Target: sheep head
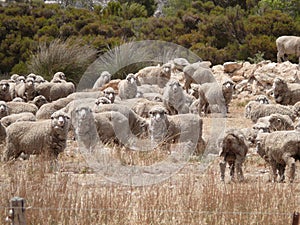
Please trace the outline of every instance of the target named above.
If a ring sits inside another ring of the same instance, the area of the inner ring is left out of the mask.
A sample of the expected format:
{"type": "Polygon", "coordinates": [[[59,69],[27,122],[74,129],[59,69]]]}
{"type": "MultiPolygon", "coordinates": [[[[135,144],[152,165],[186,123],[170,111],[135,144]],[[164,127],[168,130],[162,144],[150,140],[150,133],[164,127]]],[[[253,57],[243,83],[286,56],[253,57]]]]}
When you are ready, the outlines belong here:
{"type": "Polygon", "coordinates": [[[169,122],[167,116],[167,111],[164,107],[158,106],[154,106],[154,107],[150,109],[149,114],[150,120],[149,133],[150,131],[151,140],[156,141],[162,141],[167,133],[168,131],[169,122]]]}
{"type": "Polygon", "coordinates": [[[69,119],[70,121],[70,118],[68,114],[60,110],[55,112],[51,115],[51,125],[54,129],[54,131],[58,134],[66,134],[68,132],[70,124],[69,119]]]}
{"type": "Polygon", "coordinates": [[[111,87],[109,87],[103,90],[104,96],[105,97],[109,100],[110,100],[110,103],[104,103],[107,104],[114,103],[115,98],[115,94],[116,94],[114,89],[111,87]]]}

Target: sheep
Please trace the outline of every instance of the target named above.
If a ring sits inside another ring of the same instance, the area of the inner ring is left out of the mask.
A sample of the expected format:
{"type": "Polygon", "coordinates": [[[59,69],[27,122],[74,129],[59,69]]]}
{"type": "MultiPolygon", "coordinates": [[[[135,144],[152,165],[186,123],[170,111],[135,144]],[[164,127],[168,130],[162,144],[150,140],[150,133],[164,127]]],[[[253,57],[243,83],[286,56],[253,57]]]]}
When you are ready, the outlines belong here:
{"type": "Polygon", "coordinates": [[[13,98],[12,102],[25,102],[25,100],[24,99],[19,97],[14,97],[16,98],[13,98]]]}
{"type": "Polygon", "coordinates": [[[6,134],[6,129],[2,124],[1,122],[0,124],[0,144],[5,144],[7,133],[6,134]]]}
{"type": "Polygon", "coordinates": [[[0,100],[5,101],[11,101],[14,97],[14,84],[6,80],[1,80],[0,83],[0,100]]]}
{"type": "Polygon", "coordinates": [[[222,92],[224,97],[227,110],[227,114],[229,111],[229,104],[231,101],[233,96],[234,90],[234,86],[235,86],[233,81],[230,79],[228,79],[222,82],[222,92]]]}
{"type": "Polygon", "coordinates": [[[23,102],[9,102],[5,103],[7,104],[9,114],[17,114],[23,112],[30,112],[34,114],[35,115],[38,110],[38,108],[35,104],[23,102]]]}
{"type": "Polygon", "coordinates": [[[188,113],[188,108],[186,104],[186,98],[182,88],[180,84],[177,80],[170,80],[166,85],[163,95],[163,102],[166,108],[172,116],[173,115],[181,113],[188,113]]]}
{"type": "Polygon", "coordinates": [[[200,65],[202,64],[196,63],[195,64],[191,64],[187,66],[183,69],[185,80],[185,84],[184,86],[187,93],[188,93],[189,88],[191,87],[191,83],[201,84],[208,83],[212,83],[216,82],[216,80],[210,68],[205,68],[200,65]]]}
{"type": "Polygon", "coordinates": [[[286,106],[284,106],[277,104],[261,104],[255,101],[250,101],[245,107],[245,117],[249,119],[251,119],[252,122],[256,123],[259,118],[262,117],[269,116],[272,114],[277,113],[283,115],[288,115],[294,122],[295,118],[295,115],[293,109],[286,106]]]}
{"type": "Polygon", "coordinates": [[[123,104],[99,104],[99,98],[95,103],[93,110],[96,113],[100,113],[110,111],[108,112],[115,111],[119,112],[129,119],[128,120],[130,129],[133,135],[138,136],[142,136],[146,133],[147,129],[147,123],[146,119],[141,117],[138,115],[131,109],[127,106],[123,104]]]}
{"type": "Polygon", "coordinates": [[[132,108],[133,111],[138,115],[144,118],[148,118],[149,116],[149,112],[151,108],[158,105],[163,106],[165,105],[162,102],[152,101],[146,99],[140,98],[132,108]]]}
{"type": "Polygon", "coordinates": [[[54,101],[60,98],[62,98],[66,97],[70,94],[74,92],[75,92],[75,85],[71,82],[64,82],[62,83],[55,83],[55,85],[51,87],[49,95],[50,101],[54,101]]]}
{"type": "Polygon", "coordinates": [[[118,92],[119,97],[123,100],[126,99],[135,98],[137,94],[137,89],[136,78],[134,74],[131,73],[127,75],[125,80],[121,80],[118,86],[119,94],[118,92]]]}
{"type": "Polygon", "coordinates": [[[4,127],[7,127],[12,124],[19,121],[36,121],[36,118],[34,114],[30,112],[23,112],[21,113],[8,115],[2,118],[1,117],[1,122],[4,127]]]}
{"type": "Polygon", "coordinates": [[[49,102],[51,101],[50,96],[50,91],[52,87],[53,86],[57,83],[45,82],[41,82],[43,83],[40,83],[35,86],[36,94],[39,95],[43,95],[47,100],[49,102]]]}
{"type": "Polygon", "coordinates": [[[273,82],[273,91],[275,102],[284,105],[293,105],[297,102],[300,101],[300,84],[296,83],[287,83],[285,80],[278,77],[276,77],[273,82]]]}
{"type": "Polygon", "coordinates": [[[94,98],[96,99],[103,96],[104,94],[100,91],[83,91],[79,92],[75,92],[68,95],[67,98],[74,100],[77,99],[90,98],[94,98]]]}
{"type": "Polygon", "coordinates": [[[137,87],[138,92],[142,94],[142,95],[146,93],[157,93],[162,94],[163,92],[163,88],[161,88],[157,85],[154,85],[144,84],[137,87]]]}
{"type": "Polygon", "coordinates": [[[54,83],[61,83],[66,82],[66,77],[64,73],[62,72],[56,72],[53,76],[52,80],[49,82],[54,83]]]}
{"type": "Polygon", "coordinates": [[[273,178],[272,181],[275,182],[277,181],[277,169],[280,173],[280,182],[284,181],[284,174],[283,174],[285,166],[287,165],[289,169],[288,175],[289,179],[289,182],[293,183],[295,176],[295,160],[300,160],[300,152],[299,148],[300,144],[300,132],[297,130],[293,130],[289,131],[278,131],[266,134],[262,134],[258,136],[257,140],[257,144],[256,151],[265,161],[271,165],[273,178]],[[281,172],[279,171],[281,167],[281,172]]]}
{"type": "Polygon", "coordinates": [[[296,103],[295,103],[293,107],[293,109],[295,113],[295,114],[298,118],[300,115],[300,101],[296,103]]]}
{"type": "Polygon", "coordinates": [[[299,66],[300,64],[300,37],[294,36],[281,36],[276,39],[276,44],[278,53],[277,54],[277,62],[287,61],[287,55],[294,54],[299,58],[299,66]]]}
{"type": "Polygon", "coordinates": [[[35,104],[38,108],[38,109],[43,105],[49,102],[47,100],[44,96],[40,95],[37,95],[39,96],[36,96],[33,100],[28,102],[28,103],[32,103],[35,104]]]}
{"type": "Polygon", "coordinates": [[[283,130],[293,130],[294,128],[293,122],[289,116],[287,115],[283,115],[276,113],[274,114],[269,115],[271,116],[262,117],[258,119],[257,123],[265,124],[269,132],[271,132],[283,130]]]}
{"type": "Polygon", "coordinates": [[[50,119],[52,114],[57,111],[63,108],[73,100],[69,98],[62,98],[55,101],[48,103],[45,104],[40,107],[36,113],[36,117],[38,120],[43,119],[50,119]]]}
{"type": "Polygon", "coordinates": [[[111,103],[114,103],[116,95],[115,90],[113,88],[109,87],[103,90],[104,96],[105,97],[110,100],[111,103]]]}
{"type": "Polygon", "coordinates": [[[36,121],[23,121],[14,123],[9,126],[6,130],[7,134],[6,141],[6,148],[3,154],[3,160],[7,161],[14,158],[17,158],[22,152],[29,155],[34,154],[38,154],[45,155],[56,158],[60,152],[64,150],[66,146],[67,135],[69,130],[69,116],[65,113],[61,111],[56,111],[58,112],[53,113],[50,120],[36,121]]]}
{"type": "Polygon", "coordinates": [[[5,101],[0,101],[0,119],[10,114],[9,113],[9,112],[7,104],[5,101]]]}
{"type": "Polygon", "coordinates": [[[199,104],[199,113],[201,113],[203,106],[204,108],[204,113],[206,114],[210,111],[214,113],[221,113],[222,116],[226,116],[227,110],[228,112],[228,107],[226,103],[226,101],[223,95],[223,91],[222,87],[220,87],[218,83],[214,82],[216,83],[205,83],[201,85],[200,86],[198,90],[200,103],[199,104]]]}
{"type": "Polygon", "coordinates": [[[109,82],[111,79],[111,74],[107,71],[103,71],[99,77],[96,81],[93,86],[93,89],[97,89],[108,83],[109,83],[109,82]]]}
{"type": "Polygon", "coordinates": [[[158,85],[161,88],[163,88],[169,80],[171,76],[171,65],[170,63],[166,63],[161,66],[152,66],[146,67],[138,71],[135,75],[137,79],[139,84],[143,85],[144,84],[158,85]]]}
{"type": "Polygon", "coordinates": [[[226,130],[223,137],[219,139],[219,144],[221,148],[219,155],[222,159],[219,164],[220,167],[221,179],[223,182],[225,178],[225,173],[226,165],[228,162],[230,168],[230,172],[231,180],[235,180],[235,171],[239,181],[243,181],[244,179],[242,168],[242,165],[245,161],[248,150],[248,146],[246,143],[246,139],[244,135],[240,130],[236,129],[230,129],[226,130]]]}
{"type": "Polygon", "coordinates": [[[78,142],[80,147],[81,147],[82,144],[84,148],[90,150],[94,150],[94,149],[98,143],[99,139],[99,138],[95,124],[95,119],[93,114],[91,108],[82,106],[77,108],[71,113],[71,122],[72,126],[74,129],[75,133],[75,137],[78,142]]]}
{"type": "Polygon", "coordinates": [[[260,103],[263,104],[270,104],[270,100],[266,97],[268,96],[262,95],[257,95],[255,99],[255,101],[260,103]]]}
{"type": "Polygon", "coordinates": [[[35,96],[35,92],[34,79],[30,77],[28,78],[26,78],[25,82],[21,82],[17,84],[16,83],[15,90],[15,94],[16,96],[21,98],[27,101],[33,100],[33,99],[35,96]]]}
{"type": "Polygon", "coordinates": [[[203,122],[201,118],[197,115],[193,114],[167,115],[167,111],[164,107],[160,106],[154,106],[149,112],[150,119],[149,124],[148,131],[150,139],[153,144],[166,144],[169,149],[171,143],[192,143],[195,148],[189,149],[190,150],[197,150],[193,153],[200,155],[204,152],[205,143],[202,137],[202,132],[203,122]]]}

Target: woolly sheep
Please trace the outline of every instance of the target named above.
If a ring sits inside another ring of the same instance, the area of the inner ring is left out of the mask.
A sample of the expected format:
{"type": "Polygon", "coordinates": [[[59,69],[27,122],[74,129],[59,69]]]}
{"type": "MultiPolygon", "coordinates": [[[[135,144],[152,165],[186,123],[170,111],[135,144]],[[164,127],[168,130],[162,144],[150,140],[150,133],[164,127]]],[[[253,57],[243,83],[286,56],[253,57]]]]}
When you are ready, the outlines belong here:
{"type": "Polygon", "coordinates": [[[148,118],[149,116],[149,111],[155,106],[164,106],[164,104],[162,102],[152,101],[146,99],[140,98],[132,108],[133,111],[138,115],[144,118],[148,118]]]}
{"type": "Polygon", "coordinates": [[[276,44],[278,53],[277,54],[277,61],[279,62],[286,61],[287,59],[287,55],[293,54],[296,55],[299,59],[299,63],[300,65],[300,37],[294,36],[281,36],[276,39],[276,44]]]}
{"type": "Polygon", "coordinates": [[[110,100],[111,103],[114,103],[116,96],[115,90],[113,88],[109,87],[103,90],[104,96],[105,97],[110,100]]]}
{"type": "Polygon", "coordinates": [[[61,111],[57,111],[51,115],[51,120],[35,121],[27,121],[17,122],[12,124],[6,129],[7,133],[6,144],[6,148],[3,155],[3,159],[6,161],[13,158],[17,158],[22,152],[25,154],[41,154],[46,155],[52,157],[57,157],[59,153],[65,149],[66,145],[67,136],[69,128],[69,116],[65,113],[61,111]]]}
{"type": "Polygon", "coordinates": [[[66,77],[64,73],[62,72],[56,72],[53,76],[52,80],[49,82],[54,83],[61,83],[66,82],[66,77]]]}
{"type": "Polygon", "coordinates": [[[67,98],[74,100],[77,99],[91,98],[95,98],[95,99],[103,96],[103,93],[100,91],[83,91],[79,92],[75,92],[68,95],[67,98]]]}
{"type": "Polygon", "coordinates": [[[21,112],[23,113],[13,114],[9,115],[2,118],[1,117],[1,122],[4,127],[7,127],[12,124],[16,122],[23,121],[36,121],[36,118],[34,114],[30,112],[21,112]]]}
{"type": "Polygon", "coordinates": [[[17,114],[23,112],[30,112],[34,114],[35,115],[38,110],[38,108],[35,104],[23,102],[9,102],[5,103],[7,104],[9,114],[17,114]]]}
{"type": "Polygon", "coordinates": [[[181,113],[188,113],[188,108],[186,104],[186,98],[182,88],[180,84],[177,80],[170,80],[166,85],[163,95],[163,102],[166,108],[169,112],[169,114],[173,115],[181,113]]]}
{"type": "Polygon", "coordinates": [[[14,84],[9,82],[10,81],[5,80],[1,80],[0,83],[0,100],[5,101],[11,101],[14,97],[14,84]]]}
{"type": "Polygon", "coordinates": [[[96,81],[93,86],[93,89],[96,89],[101,87],[105,84],[110,82],[109,81],[111,80],[111,74],[107,71],[103,71],[99,77],[96,81]]]}
{"type": "Polygon", "coordinates": [[[187,93],[190,87],[191,87],[191,83],[202,84],[207,83],[211,83],[216,82],[216,80],[210,68],[205,68],[201,66],[201,63],[195,63],[185,67],[183,70],[185,79],[185,84],[184,86],[187,93]]]}
{"type": "Polygon", "coordinates": [[[55,101],[48,103],[45,104],[40,107],[36,113],[36,118],[40,120],[41,119],[50,119],[52,114],[57,111],[63,108],[73,100],[69,98],[62,98],[55,101]]]}
{"type": "Polygon", "coordinates": [[[7,104],[5,101],[0,101],[0,119],[10,114],[9,113],[9,112],[7,104]]]}
{"type": "MultiPolygon", "coordinates": [[[[204,152],[205,143],[202,137],[202,130],[203,122],[201,118],[197,115],[193,114],[185,114],[175,115],[171,116],[167,115],[167,111],[164,107],[158,106],[154,106],[149,112],[150,118],[148,131],[151,142],[157,144],[166,144],[169,149],[171,143],[191,143],[195,148],[195,154],[200,155],[204,152]]],[[[189,150],[194,150],[193,148],[189,150]]]]}
{"type": "Polygon", "coordinates": [[[231,180],[235,180],[235,171],[236,173],[239,181],[243,181],[244,179],[242,168],[242,164],[244,163],[248,151],[248,147],[246,143],[246,139],[242,132],[240,130],[236,129],[229,129],[227,130],[226,130],[224,135],[219,141],[221,149],[219,156],[223,158],[222,159],[219,164],[220,168],[221,178],[222,181],[224,181],[226,164],[228,163],[230,167],[230,172],[231,180]]]}
{"type": "Polygon", "coordinates": [[[146,67],[138,71],[135,75],[138,81],[141,85],[146,84],[157,85],[161,88],[163,88],[169,80],[171,76],[171,65],[170,63],[166,63],[161,66],[152,66],[146,67]]]}
{"type": "Polygon", "coordinates": [[[284,105],[293,105],[297,102],[300,101],[300,84],[296,83],[287,83],[285,80],[278,77],[274,79],[273,84],[273,90],[274,96],[276,103],[278,103],[284,105]]]}
{"type": "Polygon", "coordinates": [[[278,131],[283,130],[293,130],[294,128],[293,122],[289,116],[287,115],[283,115],[276,113],[274,114],[269,115],[271,116],[262,117],[258,119],[257,123],[265,124],[267,126],[265,126],[268,130],[270,132],[278,131]]]}
{"type": "Polygon", "coordinates": [[[252,122],[256,123],[259,118],[262,117],[269,116],[272,114],[277,113],[283,115],[288,115],[294,122],[295,117],[293,109],[290,108],[286,106],[284,106],[277,104],[261,104],[255,101],[250,101],[245,107],[245,117],[250,119],[253,121],[252,122]]]}
{"type": "Polygon", "coordinates": [[[135,98],[137,94],[137,88],[136,79],[134,75],[134,74],[131,73],[127,75],[125,80],[121,80],[118,86],[118,88],[119,94],[118,92],[119,97],[123,100],[126,99],[135,98]]]}
{"type": "Polygon", "coordinates": [[[54,101],[60,98],[62,98],[66,97],[70,94],[74,92],[75,92],[75,85],[71,82],[64,82],[62,83],[55,83],[55,85],[51,87],[49,95],[50,101],[54,101]]]}
{"type": "Polygon", "coordinates": [[[43,95],[47,100],[49,102],[51,101],[50,96],[50,91],[52,87],[53,86],[57,83],[45,82],[41,82],[43,83],[40,83],[35,86],[36,94],[39,95],[43,95]]]}
{"type": "MultiPolygon", "coordinates": [[[[277,171],[280,167],[284,167],[287,165],[289,169],[288,173],[289,181],[293,183],[295,176],[295,160],[300,160],[300,152],[299,148],[300,142],[300,132],[296,130],[290,131],[277,131],[272,133],[259,135],[257,139],[257,148],[256,146],[257,153],[271,165],[273,177],[273,182],[277,182],[277,171]]],[[[283,181],[284,177],[282,173],[279,181],[283,181]]]]}
{"type": "Polygon", "coordinates": [[[255,101],[259,102],[261,104],[269,104],[270,102],[270,100],[266,97],[268,96],[262,95],[258,95],[255,97],[255,101]]]}
{"type": "Polygon", "coordinates": [[[93,110],[95,113],[110,112],[115,111],[119,112],[125,116],[128,120],[130,129],[133,135],[138,136],[144,135],[147,129],[147,123],[146,119],[143,118],[136,114],[134,111],[124,104],[99,104],[99,100],[96,100],[93,110]]]}
{"type": "Polygon", "coordinates": [[[36,96],[33,100],[28,102],[28,103],[32,103],[34,104],[39,108],[43,105],[49,102],[47,100],[44,96],[40,95],[37,95],[39,96],[36,96]]]}
{"type": "Polygon", "coordinates": [[[25,82],[21,82],[17,84],[16,83],[15,90],[15,94],[16,96],[21,98],[27,101],[33,100],[33,99],[35,96],[35,92],[34,79],[29,77],[30,78],[26,78],[25,82]]]}

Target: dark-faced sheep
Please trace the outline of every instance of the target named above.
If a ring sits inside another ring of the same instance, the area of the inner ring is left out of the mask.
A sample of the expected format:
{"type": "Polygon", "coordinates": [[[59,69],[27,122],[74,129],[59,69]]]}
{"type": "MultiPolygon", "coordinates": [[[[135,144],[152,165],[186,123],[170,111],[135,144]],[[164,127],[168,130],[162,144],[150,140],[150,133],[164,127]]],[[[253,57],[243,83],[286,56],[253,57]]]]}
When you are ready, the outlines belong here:
{"type": "Polygon", "coordinates": [[[287,55],[297,55],[295,56],[299,58],[299,65],[300,63],[300,37],[294,36],[282,36],[276,39],[277,52],[278,50],[277,57],[277,61],[279,62],[286,61],[287,59],[287,55]]]}
{"type": "Polygon", "coordinates": [[[205,143],[202,137],[202,132],[203,122],[199,115],[191,114],[184,114],[169,116],[167,115],[167,111],[164,107],[158,106],[154,106],[149,112],[150,117],[149,126],[149,136],[152,143],[156,144],[160,144],[167,145],[168,149],[172,143],[192,143],[193,147],[189,150],[191,152],[195,150],[194,154],[201,155],[204,151],[205,143]]]}
{"type": "Polygon", "coordinates": [[[235,180],[235,169],[236,171],[237,178],[239,181],[243,181],[244,179],[242,168],[242,164],[244,163],[248,151],[248,147],[246,143],[246,139],[242,132],[236,129],[230,129],[225,132],[225,133],[223,138],[221,138],[220,143],[221,150],[219,154],[220,157],[222,157],[222,160],[219,165],[220,167],[221,176],[221,180],[224,181],[226,164],[229,164],[231,180],[235,180]]]}
{"type": "Polygon", "coordinates": [[[245,107],[245,117],[250,119],[253,121],[252,122],[256,123],[258,119],[262,117],[269,116],[276,113],[283,115],[288,115],[294,122],[295,116],[295,114],[293,109],[286,106],[281,105],[277,104],[261,104],[255,101],[250,101],[245,107]]]}
{"type": "Polygon", "coordinates": [[[138,81],[141,85],[144,84],[158,85],[161,88],[163,88],[169,80],[171,76],[171,65],[170,63],[166,63],[161,66],[152,66],[146,67],[142,69],[135,74],[135,75],[138,81]]]}
{"type": "Polygon", "coordinates": [[[109,82],[111,79],[111,74],[107,71],[103,71],[100,75],[98,79],[96,81],[93,86],[93,89],[97,89],[108,83],[109,83],[109,82]]]}
{"type": "Polygon", "coordinates": [[[184,113],[188,113],[189,110],[187,105],[186,104],[186,98],[182,88],[180,84],[177,80],[170,80],[166,85],[163,95],[163,102],[165,106],[165,107],[169,112],[170,115],[180,114],[184,113]]]}
{"type": "Polygon", "coordinates": [[[300,84],[296,83],[287,83],[285,80],[278,77],[274,79],[273,84],[273,90],[274,96],[276,103],[278,103],[284,105],[293,105],[299,101],[300,101],[300,84]]]}
{"type": "Polygon", "coordinates": [[[119,96],[122,100],[127,99],[135,98],[137,94],[137,89],[136,78],[134,74],[131,73],[127,75],[125,80],[121,80],[118,86],[118,94],[119,96]]]}
{"type": "Polygon", "coordinates": [[[51,115],[51,120],[35,121],[37,122],[27,121],[17,122],[10,125],[7,129],[6,148],[3,155],[3,159],[6,161],[11,159],[16,158],[22,153],[31,155],[32,154],[40,154],[56,158],[65,148],[66,146],[67,135],[69,130],[69,116],[63,112],[58,111],[51,115]]]}
{"type": "MultiPolygon", "coordinates": [[[[281,168],[285,168],[286,164],[288,167],[288,177],[290,182],[294,182],[296,168],[295,161],[300,159],[300,132],[297,130],[293,130],[291,131],[277,131],[272,133],[260,135],[257,139],[257,153],[271,165],[273,178],[273,182],[277,182],[277,171],[281,168]]],[[[280,181],[284,180],[283,174],[280,174],[280,181]]]]}

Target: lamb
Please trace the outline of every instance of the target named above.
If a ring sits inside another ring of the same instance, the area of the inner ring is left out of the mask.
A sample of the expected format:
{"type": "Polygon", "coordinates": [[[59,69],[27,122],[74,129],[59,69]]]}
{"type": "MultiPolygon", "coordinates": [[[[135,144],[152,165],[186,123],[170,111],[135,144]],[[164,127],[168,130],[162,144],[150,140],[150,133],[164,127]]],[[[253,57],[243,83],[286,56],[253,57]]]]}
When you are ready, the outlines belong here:
{"type": "Polygon", "coordinates": [[[204,112],[206,115],[209,111],[209,110],[213,113],[220,113],[223,115],[221,116],[226,116],[227,110],[228,112],[228,107],[226,103],[226,101],[223,95],[223,91],[219,84],[215,82],[216,83],[205,83],[201,85],[200,86],[198,91],[199,93],[199,101],[200,99],[199,106],[199,113],[201,113],[203,106],[204,108],[204,112]]]}
{"type": "Polygon", "coordinates": [[[115,111],[119,112],[125,116],[128,120],[130,129],[133,135],[137,136],[138,137],[143,136],[146,132],[148,128],[147,121],[143,118],[138,115],[131,109],[125,105],[121,104],[99,104],[99,100],[96,100],[93,110],[95,113],[110,112],[115,111]]]}
{"type": "Polygon", "coordinates": [[[287,165],[289,169],[288,176],[291,183],[294,181],[295,175],[295,161],[300,159],[300,152],[299,148],[300,142],[300,132],[297,130],[293,130],[289,131],[277,131],[272,133],[260,135],[257,139],[257,148],[256,146],[257,153],[271,165],[273,177],[273,182],[277,182],[277,169],[280,173],[280,183],[285,179],[283,174],[285,166],[287,165]],[[281,167],[281,172],[279,171],[281,167]]]}
{"type": "Polygon", "coordinates": [[[10,114],[9,113],[8,107],[5,101],[0,101],[0,119],[10,114]]]}
{"type": "Polygon", "coordinates": [[[10,125],[6,130],[7,134],[6,143],[6,148],[3,155],[3,160],[7,161],[11,159],[16,158],[23,152],[25,154],[39,154],[48,156],[56,158],[60,152],[61,152],[65,149],[66,145],[67,136],[69,128],[69,116],[65,113],[61,111],[57,111],[51,115],[51,120],[35,121],[27,121],[17,122],[10,125]]]}
{"type": "Polygon", "coordinates": [[[170,80],[166,85],[163,95],[163,102],[166,108],[172,116],[173,115],[181,113],[188,113],[188,108],[186,104],[185,105],[186,101],[185,95],[182,88],[180,84],[177,80],[170,80]]]}
{"type": "Polygon", "coordinates": [[[294,122],[295,118],[295,115],[293,109],[286,106],[284,106],[277,104],[261,104],[255,101],[250,101],[245,107],[245,117],[251,119],[255,124],[260,117],[270,116],[272,114],[277,113],[283,115],[288,115],[294,122]]]}
{"type": "Polygon", "coordinates": [[[216,82],[216,80],[210,68],[205,68],[201,66],[201,63],[195,63],[187,66],[183,69],[185,80],[185,89],[187,93],[190,87],[191,87],[191,83],[201,84],[208,83],[212,83],[216,82]]]}
{"type": "Polygon", "coordinates": [[[38,110],[38,108],[35,104],[23,102],[9,102],[5,103],[7,104],[9,114],[17,114],[23,112],[30,112],[34,114],[35,115],[38,110]]]}
{"type": "Polygon", "coordinates": [[[12,124],[16,122],[23,121],[36,121],[36,118],[34,114],[30,112],[21,112],[23,113],[13,114],[9,115],[2,118],[1,117],[1,122],[4,127],[7,127],[12,124]]]}
{"type": "Polygon", "coordinates": [[[137,94],[137,89],[136,78],[134,74],[131,73],[127,75],[125,80],[121,80],[118,86],[119,94],[119,96],[122,100],[127,99],[135,98],[137,94]]]}
{"type": "Polygon", "coordinates": [[[111,74],[107,71],[103,71],[100,76],[96,81],[93,86],[93,89],[97,89],[108,83],[109,83],[109,82],[111,79],[111,74]]]}
{"type": "Polygon", "coordinates": [[[146,67],[138,71],[135,75],[138,81],[141,85],[146,84],[157,85],[161,88],[165,88],[164,87],[169,80],[171,76],[171,65],[170,63],[166,63],[161,66],[152,66],[146,67]]]}
{"type": "Polygon", "coordinates": [[[265,124],[269,132],[271,132],[283,130],[293,130],[294,128],[293,122],[289,116],[287,115],[283,115],[276,113],[274,114],[269,115],[271,116],[262,117],[258,119],[257,123],[265,124]]]}
{"type": "Polygon", "coordinates": [[[287,83],[285,80],[278,77],[274,79],[273,84],[273,90],[274,96],[276,103],[278,103],[284,105],[293,105],[299,101],[300,101],[300,84],[296,83],[287,83]]]}
{"type": "Polygon", "coordinates": [[[149,136],[153,144],[166,144],[168,148],[172,143],[192,143],[194,147],[190,151],[196,149],[195,154],[200,155],[204,152],[205,143],[202,137],[202,132],[203,122],[201,118],[197,115],[193,114],[184,114],[169,116],[167,115],[167,111],[164,107],[158,106],[154,106],[149,112],[150,119],[149,126],[149,136]]]}
{"type": "Polygon", "coordinates": [[[277,54],[277,62],[287,61],[287,55],[294,54],[299,58],[299,66],[300,64],[300,37],[294,36],[281,36],[276,39],[276,44],[278,53],[277,54]]]}
{"type": "Polygon", "coordinates": [[[220,168],[221,175],[221,179],[223,182],[225,178],[225,174],[226,164],[228,163],[230,167],[230,172],[231,180],[235,180],[235,168],[236,170],[236,174],[239,181],[243,181],[244,179],[242,168],[242,164],[244,163],[248,151],[248,147],[246,143],[246,139],[242,132],[240,130],[236,129],[228,129],[227,131],[226,129],[224,136],[220,138],[219,142],[221,149],[219,156],[223,158],[219,164],[220,168]]]}
{"type": "Polygon", "coordinates": [[[50,119],[52,114],[57,111],[63,108],[73,100],[69,98],[62,98],[55,101],[48,103],[45,104],[40,107],[36,113],[36,117],[38,120],[43,119],[50,119]]]}

